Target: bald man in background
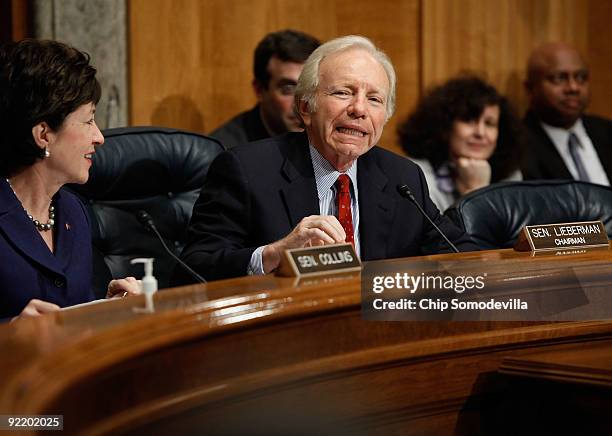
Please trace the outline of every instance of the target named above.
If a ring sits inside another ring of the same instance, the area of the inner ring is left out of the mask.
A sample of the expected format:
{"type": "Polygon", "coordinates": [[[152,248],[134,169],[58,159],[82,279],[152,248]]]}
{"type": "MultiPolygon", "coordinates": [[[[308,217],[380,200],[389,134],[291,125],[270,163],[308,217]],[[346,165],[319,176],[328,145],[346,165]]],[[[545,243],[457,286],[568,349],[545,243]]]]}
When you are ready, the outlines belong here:
{"type": "Polygon", "coordinates": [[[609,186],[612,179],[612,121],[603,118],[585,114],[590,99],[589,78],[589,69],[579,52],[573,47],[563,43],[546,43],[535,49],[529,57],[527,67],[527,78],[525,85],[530,101],[530,107],[524,120],[528,135],[528,147],[522,169],[524,179],[569,179],[582,180],[609,186]]]}

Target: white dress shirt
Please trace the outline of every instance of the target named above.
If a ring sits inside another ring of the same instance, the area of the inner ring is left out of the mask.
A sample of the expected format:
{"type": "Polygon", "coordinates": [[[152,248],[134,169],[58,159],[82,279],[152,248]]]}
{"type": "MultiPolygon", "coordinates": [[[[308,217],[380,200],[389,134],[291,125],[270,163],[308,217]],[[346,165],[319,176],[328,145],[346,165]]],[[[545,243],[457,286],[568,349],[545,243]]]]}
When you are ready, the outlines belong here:
{"type": "MultiPolygon", "coordinates": [[[[313,167],[319,202],[319,214],[325,215],[337,216],[336,192],[337,190],[335,184],[338,178],[342,174],[347,174],[351,180],[351,205],[354,233],[355,250],[358,256],[360,256],[359,217],[359,210],[357,180],[357,164],[355,159],[351,166],[345,173],[338,172],[311,144],[309,147],[311,160],[313,167]]],[[[248,275],[260,275],[264,274],[263,265],[263,250],[266,246],[260,246],[253,253],[247,269],[248,275]]]]}

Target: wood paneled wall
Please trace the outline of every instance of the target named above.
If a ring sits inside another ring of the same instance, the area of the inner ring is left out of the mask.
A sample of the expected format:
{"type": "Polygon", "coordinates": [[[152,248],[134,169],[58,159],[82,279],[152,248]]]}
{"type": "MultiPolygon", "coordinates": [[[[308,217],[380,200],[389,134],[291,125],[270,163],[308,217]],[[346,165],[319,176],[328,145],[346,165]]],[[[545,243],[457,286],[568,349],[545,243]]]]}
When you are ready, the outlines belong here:
{"type": "Polygon", "coordinates": [[[19,40],[33,36],[33,9],[32,0],[2,0],[0,3],[0,43],[19,40]]]}
{"type": "MultiPolygon", "coordinates": [[[[368,36],[392,57],[402,78],[398,85],[398,101],[414,101],[418,96],[418,0],[393,1],[349,0],[183,0],[179,1],[159,0],[134,0],[130,3],[130,71],[131,123],[135,125],[156,124],[208,132],[236,114],[253,106],[256,101],[251,86],[253,51],[258,42],[269,32],[285,28],[292,28],[304,31],[324,41],[337,36],[354,33],[368,36]]],[[[397,117],[393,117],[386,128],[383,142],[392,146],[397,117]]]]}
{"type": "Polygon", "coordinates": [[[564,41],[574,45],[582,52],[591,68],[592,101],[589,111],[612,118],[612,25],[612,0],[423,0],[422,5],[422,54],[421,63],[423,82],[422,91],[455,75],[465,71],[475,72],[487,78],[502,92],[506,93],[522,115],[528,104],[527,96],[523,88],[526,60],[533,48],[546,41],[564,41]]]}
{"type": "Polygon", "coordinates": [[[592,72],[591,79],[591,88],[592,96],[590,108],[591,112],[612,118],[612,1],[608,0],[604,1],[589,0],[588,22],[589,30],[588,48],[587,57],[592,72]]]}
{"type": "Polygon", "coordinates": [[[362,0],[131,0],[129,4],[130,90],[130,121],[132,125],[154,124],[208,132],[236,114],[251,107],[256,101],[250,84],[252,77],[252,53],[258,41],[268,32],[286,28],[300,29],[323,40],[346,34],[362,34],[369,37],[392,58],[398,73],[397,111],[386,128],[380,144],[398,152],[395,125],[410,112],[425,88],[466,70],[483,73],[522,110],[527,106],[522,86],[525,60],[533,47],[546,40],[563,40],[574,44],[589,57],[593,80],[592,111],[612,117],[612,25],[612,0],[362,0]]]}
{"type": "MultiPolygon", "coordinates": [[[[423,2],[423,51],[422,66],[425,87],[442,82],[449,77],[464,71],[476,72],[486,77],[504,93],[508,95],[522,113],[527,106],[527,97],[523,89],[526,60],[533,48],[545,41],[564,41],[572,44],[591,59],[591,40],[605,47],[612,47],[612,33],[609,29],[611,2],[599,2],[579,0],[428,0],[423,2]],[[593,5],[602,10],[608,4],[607,24],[596,14],[589,13],[593,5]]],[[[596,83],[612,69],[612,58],[608,57],[607,61],[594,63],[593,77],[596,83]]],[[[595,94],[594,103],[601,108],[599,96],[595,94]]],[[[612,91],[612,79],[608,81],[607,87],[612,91]]],[[[612,115],[612,111],[608,103],[608,115],[612,115]]]]}

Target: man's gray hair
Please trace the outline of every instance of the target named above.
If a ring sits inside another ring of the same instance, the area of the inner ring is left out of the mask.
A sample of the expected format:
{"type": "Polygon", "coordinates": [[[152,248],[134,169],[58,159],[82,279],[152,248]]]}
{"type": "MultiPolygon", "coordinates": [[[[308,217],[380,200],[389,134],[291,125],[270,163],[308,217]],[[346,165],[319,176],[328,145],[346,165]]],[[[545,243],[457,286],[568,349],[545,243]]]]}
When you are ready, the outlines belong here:
{"type": "Polygon", "coordinates": [[[294,111],[300,120],[303,121],[299,111],[300,100],[307,103],[310,114],[316,110],[316,92],[319,81],[319,71],[321,62],[328,56],[335,53],[351,49],[360,49],[364,50],[373,56],[381,65],[384,69],[389,82],[389,94],[386,101],[386,121],[392,116],[395,108],[396,74],[392,63],[388,56],[374,45],[368,38],[362,36],[350,35],[331,40],[318,47],[308,58],[305,63],[301,74],[298,80],[295,92],[294,111]]]}

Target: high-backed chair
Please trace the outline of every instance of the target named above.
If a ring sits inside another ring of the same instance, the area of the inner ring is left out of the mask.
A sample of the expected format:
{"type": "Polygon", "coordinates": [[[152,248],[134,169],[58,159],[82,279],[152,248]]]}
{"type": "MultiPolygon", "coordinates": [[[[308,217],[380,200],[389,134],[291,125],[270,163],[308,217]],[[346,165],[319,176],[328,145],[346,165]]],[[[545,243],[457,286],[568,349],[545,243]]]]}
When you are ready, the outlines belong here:
{"type": "Polygon", "coordinates": [[[217,140],[198,134],[173,129],[152,127],[130,127],[104,130],[105,144],[96,150],[88,182],[84,185],[74,185],[70,187],[83,198],[90,212],[94,254],[94,291],[98,297],[104,296],[108,282],[112,278],[131,276],[141,277],[143,273],[142,265],[130,265],[130,259],[138,257],[155,257],[154,270],[160,288],[167,287],[175,262],[166,254],[157,238],[140,224],[135,215],[137,211],[144,210],[149,213],[169,247],[179,255],[193,207],[202,185],[210,163],[224,149],[217,140]]]}
{"type": "Polygon", "coordinates": [[[445,213],[450,219],[466,231],[474,243],[485,249],[508,248],[514,245],[523,226],[528,225],[583,221],[601,220],[605,224],[609,239],[612,234],[612,188],[579,181],[551,181],[547,180],[504,183],[491,185],[468,194],[448,209],[445,213]]]}

